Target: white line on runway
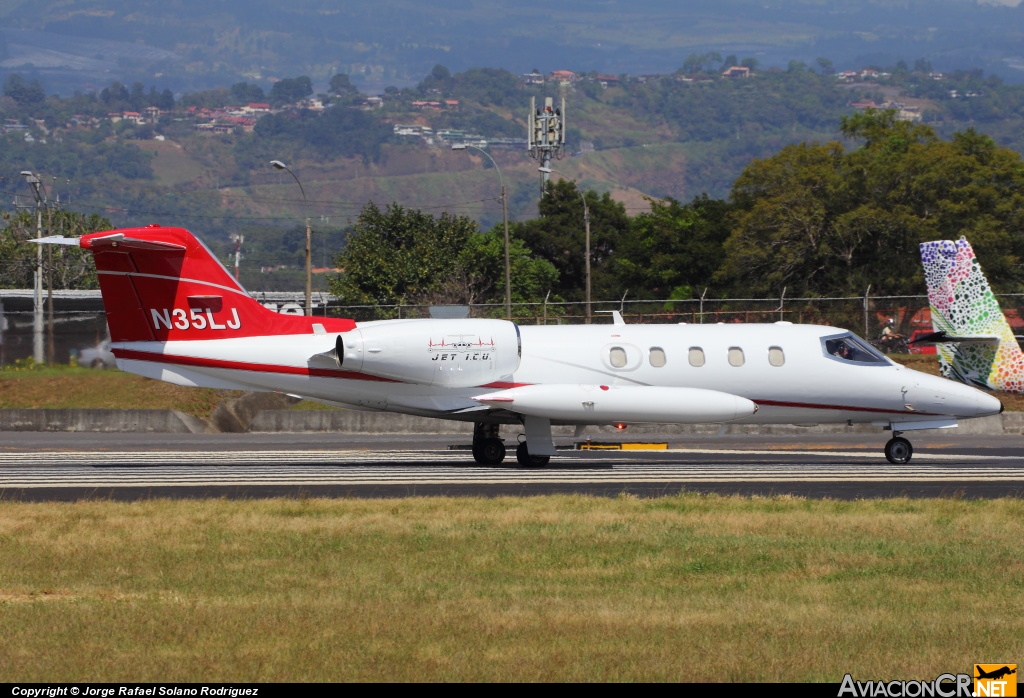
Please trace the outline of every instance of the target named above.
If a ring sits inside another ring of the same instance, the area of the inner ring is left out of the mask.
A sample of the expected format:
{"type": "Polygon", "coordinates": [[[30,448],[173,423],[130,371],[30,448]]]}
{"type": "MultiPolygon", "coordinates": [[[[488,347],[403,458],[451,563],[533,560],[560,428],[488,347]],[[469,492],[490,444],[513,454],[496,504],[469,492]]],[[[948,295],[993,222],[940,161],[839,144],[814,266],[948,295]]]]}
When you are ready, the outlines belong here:
{"type": "MultiPolygon", "coordinates": [[[[0,469],[10,466],[70,464],[81,465],[215,464],[226,465],[246,465],[254,463],[297,464],[353,463],[358,462],[408,462],[469,461],[469,454],[457,451],[425,450],[384,451],[360,449],[355,450],[163,451],[32,451],[0,453],[0,469]]],[[[671,449],[651,452],[698,456],[709,455],[796,457],[814,456],[844,458],[882,458],[878,451],[741,450],[723,449],[671,449]]],[[[1024,456],[1011,456],[919,453],[911,461],[915,464],[934,462],[1024,461],[1024,456]]],[[[557,461],[596,464],[630,463],[635,461],[624,459],[619,461],[583,459],[580,452],[564,451],[557,456],[557,461]]],[[[607,455],[617,452],[603,451],[607,455]]],[[[631,452],[640,456],[641,452],[631,452]]]]}
{"type": "MultiPolygon", "coordinates": [[[[0,488],[221,486],[416,485],[497,484],[613,484],[635,482],[681,483],[694,482],[994,482],[1024,482],[1024,468],[928,464],[929,460],[1020,460],[1012,457],[970,456],[926,457],[904,467],[881,463],[759,464],[646,462],[635,458],[586,458],[568,452],[543,469],[518,469],[511,460],[506,467],[478,467],[466,454],[448,451],[388,451],[350,450],[282,451],[238,451],[64,452],[50,451],[0,454],[0,488]]],[[[674,452],[689,455],[716,455],[803,456],[807,451],[748,451],[693,449],[674,452]]],[[[878,457],[871,452],[852,452],[848,456],[878,457]]],[[[834,456],[838,453],[823,450],[812,455],[834,456]]]]}

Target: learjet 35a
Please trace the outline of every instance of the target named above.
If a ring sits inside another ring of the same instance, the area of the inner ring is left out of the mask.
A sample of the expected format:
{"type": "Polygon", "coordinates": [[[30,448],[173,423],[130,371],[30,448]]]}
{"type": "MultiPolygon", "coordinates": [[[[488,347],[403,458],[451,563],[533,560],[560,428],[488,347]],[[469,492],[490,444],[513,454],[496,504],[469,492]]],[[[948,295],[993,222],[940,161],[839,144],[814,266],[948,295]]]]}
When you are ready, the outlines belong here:
{"type": "Polygon", "coordinates": [[[275,391],[352,409],[385,411],[474,422],[473,455],[479,464],[501,464],[507,450],[498,435],[501,424],[523,425],[525,437],[515,454],[523,466],[543,466],[555,452],[551,425],[593,425],[649,423],[687,424],[704,423],[771,424],[868,423],[893,431],[884,453],[892,463],[908,463],[913,449],[900,432],[957,426],[957,420],[1001,413],[1001,402],[978,389],[897,366],[851,332],[833,327],[790,324],[732,324],[524,326],[498,319],[425,319],[358,322],[348,319],[279,315],[260,306],[197,238],[182,228],[152,226],[95,233],[76,238],[46,237],[37,242],[80,245],[94,256],[111,336],[111,348],[122,370],[180,385],[256,391],[275,391]]]}

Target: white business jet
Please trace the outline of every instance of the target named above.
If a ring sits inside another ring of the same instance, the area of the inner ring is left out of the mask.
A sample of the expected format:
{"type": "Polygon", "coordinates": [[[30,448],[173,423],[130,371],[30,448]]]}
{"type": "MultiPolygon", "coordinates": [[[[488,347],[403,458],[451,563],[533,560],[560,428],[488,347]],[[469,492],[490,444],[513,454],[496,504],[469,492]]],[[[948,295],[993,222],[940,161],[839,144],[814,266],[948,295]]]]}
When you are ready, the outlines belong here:
{"type": "Polygon", "coordinates": [[[45,237],[36,242],[78,245],[93,252],[117,364],[122,370],[180,385],[255,391],[276,391],[346,408],[386,411],[474,422],[473,455],[480,464],[499,465],[507,453],[498,431],[501,424],[522,424],[526,436],[515,452],[521,465],[544,466],[555,453],[551,425],[590,425],[730,423],[765,424],[869,423],[893,432],[884,452],[891,463],[908,463],[913,448],[900,432],[956,426],[959,419],[997,414],[1003,410],[999,400],[977,389],[896,365],[850,331],[831,327],[792,324],[622,325],[544,326],[520,326],[511,321],[488,319],[391,320],[360,323],[346,319],[278,315],[259,305],[196,237],[184,229],[154,226],[89,234],[78,238],[45,237]]]}

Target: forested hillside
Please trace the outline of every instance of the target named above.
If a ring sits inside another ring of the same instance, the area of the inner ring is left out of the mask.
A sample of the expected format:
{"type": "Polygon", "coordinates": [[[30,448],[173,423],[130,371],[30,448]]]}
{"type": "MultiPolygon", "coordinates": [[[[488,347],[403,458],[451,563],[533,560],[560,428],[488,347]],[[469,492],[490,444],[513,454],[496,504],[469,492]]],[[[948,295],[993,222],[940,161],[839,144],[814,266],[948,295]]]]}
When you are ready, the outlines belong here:
{"type": "MultiPolygon", "coordinates": [[[[973,230],[977,249],[999,255],[993,266],[1002,289],[1018,288],[1014,260],[1021,256],[1014,210],[1017,154],[1024,145],[1021,111],[1024,89],[978,72],[937,73],[926,61],[841,72],[825,60],[809,66],[794,60],[786,70],[761,70],[754,57],[694,54],[673,74],[641,77],[580,74],[518,76],[496,68],[454,72],[438,64],[416,87],[389,89],[378,97],[361,93],[345,74],[333,76],[328,92],[316,94],[306,75],[280,81],[268,92],[249,82],[175,97],[159,86],[111,84],[99,91],[59,99],[22,75],[6,79],[0,104],[5,134],[0,137],[0,186],[7,200],[30,206],[33,195],[17,173],[27,170],[41,174],[50,199],[66,210],[107,216],[114,225],[179,224],[197,231],[227,258],[242,234],[243,278],[254,291],[300,286],[302,220],[312,219],[316,266],[331,267],[349,229],[373,201],[382,211],[391,203],[425,214],[463,216],[489,231],[500,219],[499,183],[508,185],[513,227],[527,257],[549,262],[557,274],[530,272],[561,298],[579,298],[582,281],[579,193],[566,182],[541,199],[536,162],[526,156],[521,138],[530,98],[566,98],[568,133],[566,157],[554,163],[554,178],[572,177],[587,194],[593,213],[595,294],[683,298],[708,285],[725,294],[742,288],[770,295],[784,287],[813,295],[854,293],[881,274],[886,288],[903,293],[917,282],[906,266],[918,239],[973,230]],[[799,252],[801,264],[784,264],[764,251],[794,245],[781,222],[768,230],[772,212],[797,191],[823,245],[799,252]],[[887,114],[884,126],[906,148],[868,181],[852,182],[857,153],[889,153],[895,146],[854,125],[866,113],[887,114]],[[892,269],[863,266],[889,245],[900,249],[892,269]],[[932,182],[913,191],[887,188],[889,179],[932,182]],[[474,150],[451,151],[453,143],[472,143],[488,150],[500,169],[474,150]],[[722,69],[739,63],[751,70],[749,77],[722,77],[722,69]],[[286,161],[293,175],[269,167],[270,160],[286,161]],[[943,202],[968,198],[959,214],[943,202]],[[899,209],[886,196],[915,201],[899,209]],[[759,268],[755,283],[744,275],[759,268]]],[[[476,296],[498,292],[493,284],[476,296]]]]}

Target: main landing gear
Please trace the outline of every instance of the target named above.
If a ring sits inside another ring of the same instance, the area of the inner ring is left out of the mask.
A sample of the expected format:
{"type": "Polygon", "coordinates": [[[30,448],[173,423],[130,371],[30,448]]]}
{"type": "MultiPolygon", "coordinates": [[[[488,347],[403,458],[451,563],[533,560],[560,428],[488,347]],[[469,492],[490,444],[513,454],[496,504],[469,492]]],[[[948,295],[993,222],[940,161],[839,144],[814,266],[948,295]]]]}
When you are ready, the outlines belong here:
{"type": "Polygon", "coordinates": [[[906,464],[910,461],[913,454],[913,448],[909,440],[900,436],[900,432],[893,431],[894,436],[886,443],[884,452],[887,459],[890,463],[898,465],[906,464]]]}
{"type": "MultiPolygon", "coordinates": [[[[500,465],[506,457],[506,446],[499,436],[500,425],[487,423],[474,423],[472,451],[475,460],[479,465],[493,466],[500,465]]],[[[526,444],[525,440],[517,446],[516,457],[520,465],[532,468],[546,466],[550,460],[550,455],[531,455],[526,444]]]]}
{"type": "Polygon", "coordinates": [[[475,460],[478,464],[491,466],[500,465],[506,457],[506,448],[502,440],[498,437],[500,424],[475,423],[473,435],[472,452],[475,460]]]}

